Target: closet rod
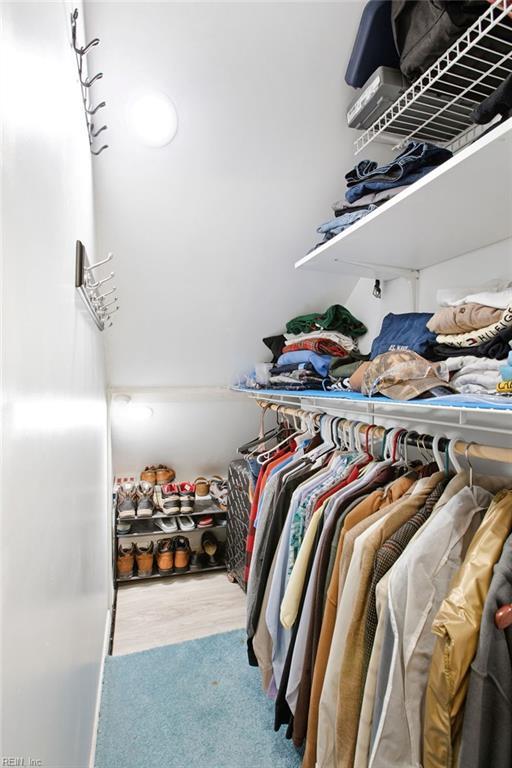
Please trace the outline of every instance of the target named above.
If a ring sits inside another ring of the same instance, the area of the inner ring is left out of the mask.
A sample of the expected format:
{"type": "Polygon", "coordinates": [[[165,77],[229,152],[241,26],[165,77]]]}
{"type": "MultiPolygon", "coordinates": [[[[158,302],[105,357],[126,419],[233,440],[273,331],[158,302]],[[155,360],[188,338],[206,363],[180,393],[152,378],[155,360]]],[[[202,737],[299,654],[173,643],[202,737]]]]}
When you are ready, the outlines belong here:
{"type": "MultiPolygon", "coordinates": [[[[454,449],[456,453],[474,458],[506,463],[512,463],[512,449],[485,445],[473,442],[467,443],[458,439],[454,444],[454,449]]],[[[308,413],[321,413],[317,410],[308,412],[308,408],[288,406],[283,406],[279,404],[257,401],[258,405],[265,410],[271,410],[283,414],[294,416],[301,412],[308,413]]],[[[419,447],[427,449],[432,449],[433,437],[429,435],[421,435],[422,440],[419,447]]],[[[409,431],[407,438],[407,444],[414,447],[418,447],[418,441],[419,433],[409,431]]],[[[439,450],[443,451],[451,441],[446,438],[441,438],[439,442],[439,450]]],[[[362,422],[359,417],[353,420],[361,423],[360,431],[363,426],[371,426],[366,422],[362,422]]],[[[385,431],[383,427],[377,425],[377,429],[385,431]]]]}

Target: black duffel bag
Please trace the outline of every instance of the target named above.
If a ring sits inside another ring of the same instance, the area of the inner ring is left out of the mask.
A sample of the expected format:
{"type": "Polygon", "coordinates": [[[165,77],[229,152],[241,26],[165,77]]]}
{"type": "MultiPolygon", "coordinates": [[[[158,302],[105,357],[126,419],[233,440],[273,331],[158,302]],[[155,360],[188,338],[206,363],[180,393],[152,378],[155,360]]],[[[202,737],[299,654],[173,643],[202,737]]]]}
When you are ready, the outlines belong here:
{"type": "Polygon", "coordinates": [[[396,46],[400,56],[400,67],[403,74],[411,80],[415,80],[422,74],[438,59],[490,5],[484,0],[392,0],[392,25],[396,46]]]}

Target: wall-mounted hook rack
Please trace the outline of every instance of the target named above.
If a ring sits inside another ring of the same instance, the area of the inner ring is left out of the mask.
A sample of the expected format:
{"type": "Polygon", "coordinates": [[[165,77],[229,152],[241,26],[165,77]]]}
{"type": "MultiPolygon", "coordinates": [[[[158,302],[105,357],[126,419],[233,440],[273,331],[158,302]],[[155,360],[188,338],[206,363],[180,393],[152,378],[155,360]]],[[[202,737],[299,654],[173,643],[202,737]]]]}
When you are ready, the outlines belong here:
{"type": "Polygon", "coordinates": [[[86,62],[86,57],[90,50],[100,44],[100,38],[94,38],[88,43],[82,46],[77,44],[77,25],[79,13],[76,8],[71,15],[72,46],[75,54],[81,91],[85,117],[91,154],[98,157],[104,150],[108,148],[108,144],[104,144],[98,150],[94,146],[94,139],[108,127],[104,125],[98,130],[94,131],[94,124],[88,119],[100,109],[106,106],[105,100],[93,107],[90,101],[90,89],[97,81],[103,78],[103,73],[100,72],[92,76],[86,75],[84,79],[84,69],[86,62]]]}
{"type": "Polygon", "coordinates": [[[77,241],[76,246],[75,269],[75,286],[92,318],[100,331],[112,326],[111,315],[119,309],[118,299],[115,295],[116,288],[114,287],[102,294],[98,290],[100,286],[114,277],[114,271],[107,277],[91,281],[92,272],[113,260],[113,254],[109,253],[105,259],[95,264],[89,265],[85,248],[81,241],[77,241]],[[111,295],[113,299],[107,304],[104,300],[111,295]]]}

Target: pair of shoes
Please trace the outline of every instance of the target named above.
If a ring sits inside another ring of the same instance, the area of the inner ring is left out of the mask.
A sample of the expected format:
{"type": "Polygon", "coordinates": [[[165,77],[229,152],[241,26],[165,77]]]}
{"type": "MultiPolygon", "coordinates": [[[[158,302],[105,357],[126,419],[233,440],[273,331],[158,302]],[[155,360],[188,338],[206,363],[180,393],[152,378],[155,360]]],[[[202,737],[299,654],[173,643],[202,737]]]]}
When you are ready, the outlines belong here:
{"type": "Polygon", "coordinates": [[[190,558],[190,544],[187,538],[183,536],[178,536],[172,539],[162,539],[157,542],[156,549],[153,540],[146,545],[132,544],[128,547],[118,546],[117,559],[117,576],[119,580],[126,580],[132,578],[134,574],[134,567],[136,562],[138,577],[148,577],[152,575],[155,562],[160,575],[168,575],[174,572],[184,572],[188,570],[190,558]]]}
{"type": "Polygon", "coordinates": [[[195,494],[196,498],[205,497],[209,495],[210,485],[209,481],[205,477],[201,476],[194,481],[195,489],[195,494]]]}
{"type": "Polygon", "coordinates": [[[153,485],[158,484],[160,485],[171,482],[175,479],[175,472],[173,469],[161,464],[157,467],[153,466],[147,467],[140,473],[140,480],[148,482],[153,485]]]}
{"type": "Polygon", "coordinates": [[[220,546],[219,542],[211,532],[206,532],[202,534],[201,543],[201,550],[191,552],[190,567],[190,571],[197,571],[219,565],[220,561],[220,546]]]}
{"type": "Polygon", "coordinates": [[[227,511],[227,505],[228,487],[227,480],[225,480],[219,476],[215,476],[210,483],[210,494],[212,499],[219,508],[223,511],[227,511]]]}
{"type": "Polygon", "coordinates": [[[144,480],[139,483],[126,482],[122,484],[117,491],[117,511],[119,520],[130,519],[135,517],[144,518],[152,517],[154,509],[153,496],[153,486],[144,480]]]}
{"type": "Polygon", "coordinates": [[[168,575],[174,572],[184,572],[188,570],[191,550],[189,540],[183,536],[178,536],[172,539],[163,539],[158,541],[156,551],[156,562],[158,571],[160,575],[168,575]]]}
{"type": "Polygon", "coordinates": [[[161,497],[161,502],[159,505],[161,509],[166,515],[181,514],[187,514],[192,512],[194,508],[195,488],[194,484],[187,482],[169,483],[162,485],[160,489],[161,497]]]}
{"type": "Polygon", "coordinates": [[[212,516],[210,515],[204,515],[199,518],[199,520],[196,527],[200,528],[211,527],[213,524],[214,520],[212,516]]]}
{"type": "Polygon", "coordinates": [[[201,545],[204,552],[208,559],[207,564],[210,566],[218,565],[218,560],[217,556],[219,549],[219,542],[213,533],[208,531],[203,533],[201,539],[201,545]]]}
{"type": "Polygon", "coordinates": [[[132,543],[129,547],[124,547],[119,543],[117,554],[117,579],[122,580],[133,578],[134,565],[136,560],[137,566],[137,576],[142,577],[146,577],[152,575],[153,570],[154,550],[154,544],[152,541],[147,545],[140,545],[132,543]]]}

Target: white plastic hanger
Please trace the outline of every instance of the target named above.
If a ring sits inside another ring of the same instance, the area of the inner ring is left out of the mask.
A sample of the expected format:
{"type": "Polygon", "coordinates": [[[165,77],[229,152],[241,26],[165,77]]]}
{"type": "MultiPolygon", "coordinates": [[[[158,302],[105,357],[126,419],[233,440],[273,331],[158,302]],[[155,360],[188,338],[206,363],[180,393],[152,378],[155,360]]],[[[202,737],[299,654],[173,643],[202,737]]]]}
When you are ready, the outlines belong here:
{"type": "Polygon", "coordinates": [[[433,436],[432,445],[432,449],[435,460],[440,471],[446,471],[446,467],[444,459],[439,448],[440,439],[444,439],[444,436],[437,434],[433,436]]]}
{"type": "Polygon", "coordinates": [[[449,459],[456,472],[459,473],[463,471],[462,467],[456,456],[455,449],[455,445],[456,441],[455,439],[451,439],[448,444],[447,448],[448,454],[449,459]]]}

